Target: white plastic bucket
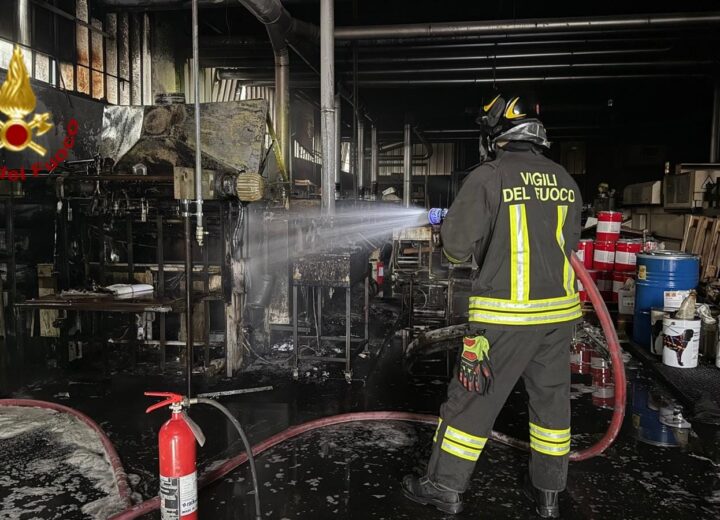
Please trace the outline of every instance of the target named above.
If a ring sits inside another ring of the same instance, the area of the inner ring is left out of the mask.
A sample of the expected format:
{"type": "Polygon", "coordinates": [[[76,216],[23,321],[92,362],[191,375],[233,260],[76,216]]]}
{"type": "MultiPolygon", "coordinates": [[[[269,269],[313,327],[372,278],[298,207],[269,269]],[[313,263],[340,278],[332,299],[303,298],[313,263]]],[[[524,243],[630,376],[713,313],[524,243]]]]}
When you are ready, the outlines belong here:
{"type": "Polygon", "coordinates": [[[693,320],[683,320],[666,317],[663,321],[663,362],[665,365],[677,368],[695,368],[698,364],[699,347],[701,324],[701,320],[697,319],[693,320]]]}

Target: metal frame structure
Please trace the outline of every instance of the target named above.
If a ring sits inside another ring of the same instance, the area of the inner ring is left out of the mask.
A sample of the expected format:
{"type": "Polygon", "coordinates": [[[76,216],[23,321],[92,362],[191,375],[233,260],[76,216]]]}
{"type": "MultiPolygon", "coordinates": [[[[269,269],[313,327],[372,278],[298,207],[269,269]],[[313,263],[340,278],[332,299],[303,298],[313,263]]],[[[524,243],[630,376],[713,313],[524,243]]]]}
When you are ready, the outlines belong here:
{"type": "Polygon", "coordinates": [[[292,301],[293,313],[292,317],[293,341],[295,352],[293,360],[293,375],[297,378],[299,374],[299,360],[320,361],[334,363],[341,363],[345,364],[344,373],[346,379],[349,383],[352,378],[352,344],[364,345],[366,350],[369,348],[369,285],[370,273],[367,269],[364,278],[364,337],[352,337],[351,308],[352,287],[348,284],[327,284],[317,285],[292,282],[292,301]],[[343,289],[345,293],[345,334],[341,336],[323,335],[322,316],[323,297],[322,293],[324,288],[343,289]],[[314,334],[299,334],[299,314],[298,290],[300,286],[315,290],[319,288],[317,302],[313,299],[312,306],[316,305],[317,319],[317,326],[314,334]],[[300,354],[299,339],[315,339],[318,349],[323,341],[331,343],[345,343],[345,357],[305,356],[300,354]]]}

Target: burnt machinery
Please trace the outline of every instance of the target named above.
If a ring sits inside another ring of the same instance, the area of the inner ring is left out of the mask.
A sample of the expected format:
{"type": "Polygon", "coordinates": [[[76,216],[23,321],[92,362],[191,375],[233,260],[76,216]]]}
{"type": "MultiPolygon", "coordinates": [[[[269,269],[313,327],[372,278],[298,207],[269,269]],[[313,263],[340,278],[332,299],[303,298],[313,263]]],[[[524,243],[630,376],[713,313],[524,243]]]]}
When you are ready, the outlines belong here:
{"type": "Polygon", "coordinates": [[[52,271],[57,274],[57,284],[38,297],[22,303],[22,311],[40,310],[40,322],[59,326],[40,327],[46,335],[58,337],[73,335],[75,344],[112,343],[134,347],[142,345],[159,348],[160,362],[164,366],[166,347],[194,346],[192,360],[211,370],[215,365],[211,351],[222,350],[227,375],[239,368],[242,358],[242,312],[247,294],[247,231],[249,224],[247,202],[284,212],[281,199],[286,185],[272,158],[267,129],[268,107],[265,100],[201,104],[202,174],[201,183],[205,217],[205,244],[194,247],[189,230],[195,192],[192,169],[195,161],[194,106],[182,104],[137,107],[105,106],[96,157],[67,163],[38,182],[55,184],[55,239],[52,271]],[[117,301],[97,288],[117,283],[152,285],[152,293],[117,301]],[[189,310],[193,318],[188,325],[182,317],[189,310]]]}
{"type": "Polygon", "coordinates": [[[439,226],[435,223],[422,226],[405,228],[396,230],[393,235],[392,276],[394,290],[402,296],[403,308],[408,320],[408,326],[412,328],[442,327],[462,322],[467,319],[467,299],[470,292],[472,265],[468,264],[453,265],[442,254],[439,226]]]}

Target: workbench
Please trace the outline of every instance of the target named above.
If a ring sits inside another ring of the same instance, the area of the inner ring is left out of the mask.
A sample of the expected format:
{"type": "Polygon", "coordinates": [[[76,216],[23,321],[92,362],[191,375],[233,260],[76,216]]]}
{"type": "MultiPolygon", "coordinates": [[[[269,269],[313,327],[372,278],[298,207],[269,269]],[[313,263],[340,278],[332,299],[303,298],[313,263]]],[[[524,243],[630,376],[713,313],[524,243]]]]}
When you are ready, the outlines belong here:
{"type": "MultiPolygon", "coordinates": [[[[185,313],[185,303],[183,298],[173,298],[160,296],[150,293],[140,295],[116,296],[111,294],[93,293],[73,293],[64,295],[60,294],[51,294],[17,303],[15,307],[17,312],[18,330],[23,331],[25,314],[42,309],[85,312],[142,314],[148,312],[159,313],[163,316],[171,312],[185,313]]],[[[165,352],[166,342],[164,330],[160,333],[159,345],[161,370],[165,365],[165,352]]],[[[19,333],[18,338],[21,353],[23,336],[19,333]]],[[[164,328],[164,319],[162,324],[164,328]]]]}

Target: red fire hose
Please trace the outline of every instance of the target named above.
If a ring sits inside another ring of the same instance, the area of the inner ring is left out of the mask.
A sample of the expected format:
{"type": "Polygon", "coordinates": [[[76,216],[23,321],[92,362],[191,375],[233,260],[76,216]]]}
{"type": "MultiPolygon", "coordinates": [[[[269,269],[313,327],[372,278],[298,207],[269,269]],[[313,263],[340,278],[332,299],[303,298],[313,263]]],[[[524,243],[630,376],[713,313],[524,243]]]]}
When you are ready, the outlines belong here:
{"type": "Polygon", "coordinates": [[[72,415],[96,432],[105,450],[108,459],[113,470],[118,489],[119,495],[127,507],[131,506],[130,489],[125,471],[120,460],[120,458],[113,445],[105,433],[99,425],[86,415],[74,409],[55,403],[37,400],[23,399],[0,399],[0,406],[31,407],[47,409],[72,415]]]}
{"type": "MultiPolygon", "coordinates": [[[[581,461],[597,456],[610,446],[617,437],[624,418],[626,393],[626,379],[618,337],[606,306],[594,282],[580,260],[573,253],[571,263],[578,277],[588,294],[598,316],[607,341],[611,357],[615,384],[614,412],[609,426],[603,437],[595,444],[583,450],[570,452],[570,461],[581,461]]],[[[305,433],[319,428],[351,422],[392,420],[422,423],[436,425],[438,420],[436,416],[403,412],[393,412],[379,411],[350,413],[322,418],[291,427],[253,446],[252,451],[255,456],[273,447],[305,433]]],[[[201,476],[198,481],[199,488],[203,488],[227,475],[248,460],[247,454],[244,452],[224,462],[220,466],[201,476]]],[[[110,518],[110,520],[128,520],[137,518],[159,508],[159,497],[154,497],[110,518]]],[[[528,451],[528,443],[494,431],[490,437],[498,442],[528,451]]]]}
{"type": "Polygon", "coordinates": [[[573,268],[579,280],[587,292],[598,317],[606,339],[610,355],[615,385],[614,409],[610,424],[603,437],[595,444],[584,450],[570,454],[570,460],[581,461],[599,455],[613,443],[619,432],[624,418],[626,403],[626,378],[624,364],[618,337],[613,323],[604,301],[596,285],[578,257],[573,253],[570,259],[573,268]]]}
{"type": "MultiPolygon", "coordinates": [[[[624,417],[626,393],[626,379],[618,337],[605,304],[594,282],[579,259],[573,253],[571,263],[578,277],[588,294],[598,316],[607,341],[612,362],[615,385],[614,412],[609,426],[603,437],[594,445],[583,450],[570,452],[570,461],[582,461],[598,455],[610,446],[618,435],[624,417]]],[[[379,411],[350,413],[318,419],[291,427],[253,446],[252,453],[257,455],[277,445],[315,429],[351,422],[394,420],[437,425],[437,416],[402,412],[379,411]]],[[[100,427],[91,419],[77,410],[55,403],[23,399],[2,399],[0,406],[20,406],[46,408],[73,415],[97,432],[104,447],[114,472],[120,496],[127,505],[131,504],[129,488],[126,475],[115,448],[100,427]]],[[[248,460],[247,454],[244,452],[224,462],[218,467],[200,477],[198,483],[203,488],[225,476],[248,460]]],[[[109,520],[128,520],[140,517],[159,508],[159,497],[154,497],[113,516],[109,520]]],[[[528,443],[493,431],[490,437],[498,442],[528,451],[528,443]]]]}

